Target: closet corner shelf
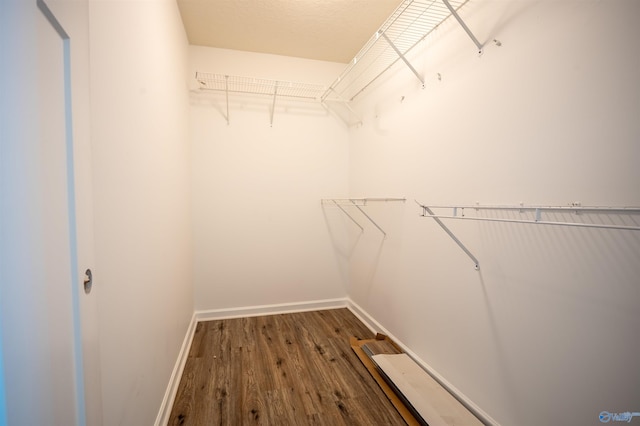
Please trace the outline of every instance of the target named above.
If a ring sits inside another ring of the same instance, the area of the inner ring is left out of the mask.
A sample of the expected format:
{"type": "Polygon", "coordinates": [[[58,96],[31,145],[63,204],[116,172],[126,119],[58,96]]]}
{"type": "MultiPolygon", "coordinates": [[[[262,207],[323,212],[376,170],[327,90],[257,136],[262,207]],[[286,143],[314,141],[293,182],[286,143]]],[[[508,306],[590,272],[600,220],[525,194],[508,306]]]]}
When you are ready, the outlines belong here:
{"type": "Polygon", "coordinates": [[[405,202],[406,198],[349,198],[347,199],[341,198],[335,199],[321,199],[321,203],[323,206],[328,205],[337,207],[340,210],[364,233],[364,228],[343,206],[349,206],[354,207],[360,211],[383,235],[386,239],[386,233],[361,207],[366,206],[370,203],[383,202],[405,202]]]}
{"type": "Polygon", "coordinates": [[[543,219],[543,214],[552,213],[569,213],[579,216],[598,214],[617,215],[640,215],[640,207],[589,206],[583,206],[577,203],[565,206],[539,206],[513,205],[425,205],[415,201],[422,209],[421,217],[430,217],[447,233],[475,264],[475,268],[479,270],[479,263],[477,259],[443,222],[441,219],[473,220],[478,221],[548,225],[606,229],[634,231],[640,231],[640,226],[634,225],[606,224],[602,223],[556,221],[543,219]],[[534,218],[515,219],[477,216],[480,211],[507,211],[527,215],[534,218]],[[432,209],[443,210],[450,210],[451,214],[436,214],[432,209]]]}
{"type": "Polygon", "coordinates": [[[293,98],[305,100],[319,101],[326,90],[325,86],[314,84],[287,81],[263,79],[248,77],[218,74],[198,71],[195,76],[200,89],[219,91],[227,93],[241,93],[293,98]]]}
{"type": "Polygon", "coordinates": [[[454,17],[469,36],[481,52],[483,47],[461,18],[457,12],[468,0],[404,0],[395,10],[348,64],[346,68],[329,87],[314,84],[271,80],[201,72],[197,72],[195,77],[200,89],[226,93],[226,120],[229,125],[229,93],[239,93],[272,96],[271,123],[273,125],[273,114],[277,97],[283,97],[300,100],[320,102],[325,108],[330,103],[340,103],[355,115],[349,104],[352,100],[398,61],[403,61],[424,86],[424,79],[405,57],[409,52],[450,16],[454,17]]]}

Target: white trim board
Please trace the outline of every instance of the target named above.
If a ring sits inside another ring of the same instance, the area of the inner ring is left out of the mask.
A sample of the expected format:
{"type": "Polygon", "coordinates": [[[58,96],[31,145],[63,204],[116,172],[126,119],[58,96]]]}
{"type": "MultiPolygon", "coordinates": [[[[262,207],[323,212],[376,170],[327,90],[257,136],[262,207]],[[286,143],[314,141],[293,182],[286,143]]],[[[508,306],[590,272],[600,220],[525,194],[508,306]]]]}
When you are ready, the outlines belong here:
{"type": "Polygon", "coordinates": [[[435,380],[456,399],[477,417],[484,424],[490,426],[499,426],[501,425],[479,407],[470,399],[448,381],[410,349],[406,345],[387,330],[363,309],[357,304],[348,298],[348,309],[366,325],[370,329],[375,333],[381,333],[389,337],[404,350],[411,359],[412,359],[435,380]]]}
{"type": "Polygon", "coordinates": [[[337,299],[331,299],[302,302],[297,302],[278,304],[242,307],[195,311],[197,321],[203,321],[249,317],[265,315],[273,315],[287,313],[346,308],[349,302],[347,298],[339,298],[337,299]]]}
{"type": "Polygon", "coordinates": [[[393,383],[393,387],[405,398],[418,414],[423,419],[431,426],[446,426],[450,425],[463,426],[482,426],[481,421],[457,400],[428,373],[405,353],[398,354],[374,354],[371,359],[382,372],[382,375],[393,383]]]}
{"type": "Polygon", "coordinates": [[[194,312],[188,327],[173,370],[154,425],[157,426],[164,426],[168,424],[169,419],[175,398],[177,394],[178,388],[184,369],[195,332],[197,324],[196,313],[194,312]]]}

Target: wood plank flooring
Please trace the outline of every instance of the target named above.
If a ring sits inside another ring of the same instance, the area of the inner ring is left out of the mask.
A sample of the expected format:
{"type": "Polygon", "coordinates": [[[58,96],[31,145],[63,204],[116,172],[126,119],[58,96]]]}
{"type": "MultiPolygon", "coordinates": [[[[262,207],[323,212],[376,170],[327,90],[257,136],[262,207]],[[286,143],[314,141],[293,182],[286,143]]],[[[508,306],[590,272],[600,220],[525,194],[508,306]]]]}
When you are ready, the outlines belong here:
{"type": "Polygon", "coordinates": [[[373,334],[347,309],[332,310],[202,322],[198,323],[168,425],[370,425],[406,425],[403,420],[350,348],[349,337],[372,338],[373,334]]]}

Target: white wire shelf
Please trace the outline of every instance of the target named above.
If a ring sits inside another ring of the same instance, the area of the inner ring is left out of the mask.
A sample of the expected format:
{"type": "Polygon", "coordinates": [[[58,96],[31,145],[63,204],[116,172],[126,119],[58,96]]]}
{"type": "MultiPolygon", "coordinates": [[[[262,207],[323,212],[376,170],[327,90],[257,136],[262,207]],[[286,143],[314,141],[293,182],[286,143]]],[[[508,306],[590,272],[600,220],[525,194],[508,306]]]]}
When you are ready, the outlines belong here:
{"type": "Polygon", "coordinates": [[[204,72],[196,72],[196,80],[198,81],[200,89],[232,93],[237,93],[252,94],[292,98],[315,101],[320,101],[323,94],[326,90],[326,86],[306,83],[276,80],[263,79],[250,77],[227,75],[204,72]]]}
{"type": "Polygon", "coordinates": [[[219,74],[204,72],[196,72],[196,79],[201,90],[207,90],[221,92],[225,93],[226,103],[226,112],[225,119],[229,125],[229,93],[233,93],[268,96],[271,97],[270,124],[273,125],[273,120],[275,109],[276,101],[278,97],[292,99],[302,101],[323,102],[321,98],[326,91],[326,87],[321,85],[306,83],[277,80],[273,80],[249,77],[219,74]]]}
{"type": "Polygon", "coordinates": [[[422,209],[421,216],[432,218],[456,243],[474,263],[476,269],[479,269],[479,263],[477,259],[443,222],[441,219],[450,219],[508,223],[529,224],[603,229],[633,231],[640,231],[640,226],[616,223],[606,223],[590,221],[592,215],[640,215],[640,207],[612,206],[583,206],[578,203],[565,206],[536,206],[514,205],[424,205],[415,201],[422,209]],[[478,212],[488,210],[513,212],[521,215],[521,218],[508,218],[479,216],[478,212]],[[572,214],[576,221],[566,221],[548,220],[544,217],[551,213],[572,214]],[[452,213],[437,213],[433,210],[450,210],[452,213]]]}
{"type": "Polygon", "coordinates": [[[392,14],[362,48],[325,93],[323,97],[336,96],[341,99],[351,101],[399,60],[403,60],[420,81],[424,84],[423,80],[404,56],[425,38],[445,20],[453,14],[481,51],[482,47],[460,18],[456,12],[468,0],[405,0],[392,14]]]}

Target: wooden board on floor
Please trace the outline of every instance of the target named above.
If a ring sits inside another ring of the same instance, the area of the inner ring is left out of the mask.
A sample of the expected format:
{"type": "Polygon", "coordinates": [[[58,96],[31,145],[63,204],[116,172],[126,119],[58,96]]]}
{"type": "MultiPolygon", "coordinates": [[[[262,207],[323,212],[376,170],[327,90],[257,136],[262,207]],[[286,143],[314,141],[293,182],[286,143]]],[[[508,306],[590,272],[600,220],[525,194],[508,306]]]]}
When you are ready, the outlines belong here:
{"type": "Polygon", "coordinates": [[[352,348],[398,411],[409,425],[418,425],[424,422],[431,426],[483,426],[481,422],[461,403],[416,363],[391,340],[386,336],[378,334],[375,339],[367,339],[363,340],[352,337],[350,341],[352,348]]]}
{"type": "Polygon", "coordinates": [[[380,354],[373,356],[373,360],[383,372],[411,403],[430,426],[482,426],[481,422],[465,407],[406,354],[380,354]]]}
{"type": "Polygon", "coordinates": [[[390,386],[379,373],[376,366],[363,350],[363,346],[368,345],[372,348],[380,348],[384,347],[378,343],[385,342],[384,348],[394,348],[397,354],[401,352],[400,348],[386,336],[379,334],[373,339],[359,339],[356,337],[350,337],[350,344],[352,349],[369,372],[372,377],[398,412],[409,426],[421,426],[420,421],[413,415],[411,411],[403,402],[390,386]]]}

